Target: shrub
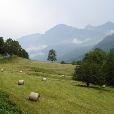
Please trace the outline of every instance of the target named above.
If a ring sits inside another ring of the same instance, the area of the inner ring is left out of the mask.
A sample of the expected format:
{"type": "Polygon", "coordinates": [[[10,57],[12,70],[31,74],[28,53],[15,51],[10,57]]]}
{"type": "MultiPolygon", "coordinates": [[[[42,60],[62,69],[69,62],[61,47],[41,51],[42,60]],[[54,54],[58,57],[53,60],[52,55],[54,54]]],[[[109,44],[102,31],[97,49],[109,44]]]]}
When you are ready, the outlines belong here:
{"type": "Polygon", "coordinates": [[[61,61],[61,64],[65,64],[65,61],[61,61]]]}

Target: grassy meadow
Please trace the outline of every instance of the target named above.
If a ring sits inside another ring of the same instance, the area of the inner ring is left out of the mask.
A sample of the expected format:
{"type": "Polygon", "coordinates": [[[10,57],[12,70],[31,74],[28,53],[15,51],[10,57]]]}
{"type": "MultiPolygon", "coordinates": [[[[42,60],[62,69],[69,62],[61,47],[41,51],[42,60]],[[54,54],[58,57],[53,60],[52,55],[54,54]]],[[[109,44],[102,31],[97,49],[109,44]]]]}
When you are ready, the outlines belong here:
{"type": "MultiPolygon", "coordinates": [[[[80,82],[76,82],[72,80],[72,76],[74,71],[75,65],[65,64],[54,63],[42,62],[38,62],[24,59],[17,57],[12,57],[14,58],[3,60],[5,59],[0,58],[0,69],[4,69],[3,73],[0,70],[0,91],[4,91],[5,92],[9,95],[9,99],[13,102],[17,104],[18,107],[22,110],[24,114],[114,114],[114,88],[108,87],[104,88],[100,88],[96,86],[92,85],[88,88],[82,85],[84,85],[84,84],[80,82]],[[28,100],[28,96],[31,91],[38,92],[41,96],[39,101],[37,102],[33,102],[28,100]],[[18,80],[22,80],[21,79],[25,80],[25,84],[20,86],[17,84],[18,80]],[[48,77],[46,81],[42,81],[43,76],[44,77],[48,77]],[[24,72],[20,73],[21,69],[24,72]],[[65,75],[62,78],[61,75],[65,75]]],[[[18,113],[7,113],[10,114],[20,114],[18,113]]]]}

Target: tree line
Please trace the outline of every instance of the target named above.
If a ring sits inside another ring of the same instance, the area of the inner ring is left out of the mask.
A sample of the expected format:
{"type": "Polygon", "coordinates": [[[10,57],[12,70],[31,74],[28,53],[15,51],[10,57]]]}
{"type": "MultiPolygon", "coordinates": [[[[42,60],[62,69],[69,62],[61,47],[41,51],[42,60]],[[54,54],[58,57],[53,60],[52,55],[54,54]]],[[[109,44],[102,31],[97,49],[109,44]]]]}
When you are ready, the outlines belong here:
{"type": "Polygon", "coordinates": [[[10,38],[5,41],[2,36],[1,38],[0,36],[0,54],[4,56],[11,55],[9,56],[16,55],[20,57],[27,58],[28,60],[29,56],[25,49],[22,48],[18,41],[14,40],[13,40],[10,38]]]}
{"type": "Polygon", "coordinates": [[[85,57],[81,60],[79,65],[76,66],[75,71],[73,77],[74,80],[76,80],[80,81],[85,82],[88,87],[90,84],[101,85],[99,86],[105,85],[114,86],[114,50],[109,50],[111,51],[107,53],[100,49],[96,49],[92,51],[91,51],[85,55],[85,57]]]}

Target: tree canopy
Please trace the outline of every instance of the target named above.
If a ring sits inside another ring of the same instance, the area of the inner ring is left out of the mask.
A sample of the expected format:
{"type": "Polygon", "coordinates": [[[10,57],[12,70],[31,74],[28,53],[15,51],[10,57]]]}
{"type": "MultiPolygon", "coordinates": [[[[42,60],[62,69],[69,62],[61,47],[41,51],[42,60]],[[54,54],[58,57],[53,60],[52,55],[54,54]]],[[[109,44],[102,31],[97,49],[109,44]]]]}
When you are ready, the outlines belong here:
{"type": "Polygon", "coordinates": [[[112,86],[114,86],[114,50],[110,50],[110,52],[108,53],[106,61],[104,65],[103,66],[103,75],[105,78],[106,84],[112,86]]]}
{"type": "Polygon", "coordinates": [[[73,79],[81,81],[86,83],[87,85],[88,87],[90,83],[98,85],[101,85],[105,83],[105,81],[104,83],[105,79],[102,74],[102,66],[104,62],[106,59],[106,54],[103,50],[99,49],[96,49],[86,54],[81,63],[80,66],[76,67],[75,70],[74,74],[73,79]]]}
{"type": "Polygon", "coordinates": [[[4,54],[5,50],[4,49],[4,42],[3,37],[0,37],[0,54],[4,54]]]}
{"type": "Polygon", "coordinates": [[[56,51],[53,49],[49,50],[49,51],[47,60],[52,61],[52,62],[57,60],[56,55],[56,51]]]}
{"type": "Polygon", "coordinates": [[[27,50],[24,50],[21,46],[18,41],[13,40],[10,38],[5,41],[4,40],[1,36],[0,39],[0,54],[4,55],[8,55],[7,54],[11,56],[14,55],[21,56],[19,57],[27,58],[28,60],[29,56],[27,52],[25,51],[27,50]]]}

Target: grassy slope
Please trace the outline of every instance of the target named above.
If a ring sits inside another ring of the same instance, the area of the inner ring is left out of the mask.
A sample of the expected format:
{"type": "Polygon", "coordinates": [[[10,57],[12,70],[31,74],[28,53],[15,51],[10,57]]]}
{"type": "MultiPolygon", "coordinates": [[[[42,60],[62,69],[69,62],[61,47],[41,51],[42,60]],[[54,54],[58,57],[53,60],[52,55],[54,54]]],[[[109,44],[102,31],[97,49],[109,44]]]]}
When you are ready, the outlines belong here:
{"type": "Polygon", "coordinates": [[[114,114],[114,89],[110,88],[100,89],[96,87],[89,88],[78,86],[79,82],[72,82],[71,78],[74,68],[75,67],[71,65],[67,65],[55,64],[31,61],[19,58],[14,58],[9,61],[2,61],[0,65],[0,68],[4,68],[4,72],[0,72],[0,88],[5,91],[9,93],[10,97],[11,100],[15,101],[18,106],[20,106],[23,111],[27,114],[114,114]],[[41,97],[39,102],[32,102],[27,99],[28,96],[31,91],[34,91],[40,93],[41,97]],[[18,86],[16,82],[20,79],[24,79],[25,81],[25,85],[23,86],[18,86]],[[48,81],[41,81],[42,77],[48,77],[48,81]],[[66,76],[63,78],[59,77],[63,74],[66,76]],[[23,70],[22,74],[18,71],[23,70]]]}
{"type": "Polygon", "coordinates": [[[9,99],[9,96],[6,92],[0,91],[0,114],[22,114],[22,112],[19,108],[18,106],[17,108],[17,105],[9,99]]]}

